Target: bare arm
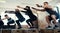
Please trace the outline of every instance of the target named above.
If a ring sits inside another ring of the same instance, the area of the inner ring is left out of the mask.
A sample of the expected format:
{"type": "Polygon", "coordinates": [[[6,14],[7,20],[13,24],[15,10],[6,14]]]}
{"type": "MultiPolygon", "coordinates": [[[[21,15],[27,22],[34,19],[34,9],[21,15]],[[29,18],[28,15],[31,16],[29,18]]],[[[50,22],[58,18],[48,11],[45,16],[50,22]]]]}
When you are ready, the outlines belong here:
{"type": "Polygon", "coordinates": [[[32,7],[32,9],[39,11],[45,11],[45,9],[39,9],[32,7]]]}
{"type": "Polygon", "coordinates": [[[23,7],[17,6],[17,8],[20,8],[25,9],[23,7]]]}
{"type": "Polygon", "coordinates": [[[52,6],[47,6],[46,8],[52,9],[52,6]]]}
{"type": "Polygon", "coordinates": [[[49,5],[47,6],[43,6],[43,8],[53,9],[53,7],[49,5]]]}
{"type": "Polygon", "coordinates": [[[26,13],[26,11],[22,11],[20,12],[26,13]]]}
{"type": "Polygon", "coordinates": [[[37,4],[35,5],[38,7],[40,7],[52,9],[52,6],[48,5],[50,6],[44,6],[37,4]]]}
{"type": "Polygon", "coordinates": [[[28,9],[18,6],[16,7],[18,8],[20,8],[26,10],[28,9]]]}
{"type": "Polygon", "coordinates": [[[5,11],[5,13],[9,13],[14,14],[16,12],[12,11],[5,11]]]}
{"type": "Polygon", "coordinates": [[[42,5],[36,4],[37,7],[42,7],[42,5]]]}
{"type": "Polygon", "coordinates": [[[0,19],[3,20],[8,19],[6,18],[2,18],[4,19],[0,19]]]}

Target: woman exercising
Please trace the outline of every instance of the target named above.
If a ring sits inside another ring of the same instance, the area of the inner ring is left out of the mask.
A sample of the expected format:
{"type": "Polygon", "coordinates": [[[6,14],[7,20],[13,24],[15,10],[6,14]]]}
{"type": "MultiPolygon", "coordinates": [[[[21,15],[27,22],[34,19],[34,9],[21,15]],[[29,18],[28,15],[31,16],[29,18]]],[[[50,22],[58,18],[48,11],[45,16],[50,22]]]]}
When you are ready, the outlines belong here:
{"type": "Polygon", "coordinates": [[[15,23],[13,19],[7,15],[4,16],[6,17],[1,20],[3,20],[7,19],[8,21],[8,22],[7,24],[9,28],[11,26],[9,25],[15,23]]]}
{"type": "Polygon", "coordinates": [[[31,18],[26,21],[27,23],[30,27],[31,28],[37,28],[37,24],[38,26],[37,22],[38,24],[37,18],[32,12],[32,11],[29,6],[26,6],[25,8],[18,6],[16,7],[21,8],[27,11],[25,11],[26,13],[26,14],[31,18]]]}

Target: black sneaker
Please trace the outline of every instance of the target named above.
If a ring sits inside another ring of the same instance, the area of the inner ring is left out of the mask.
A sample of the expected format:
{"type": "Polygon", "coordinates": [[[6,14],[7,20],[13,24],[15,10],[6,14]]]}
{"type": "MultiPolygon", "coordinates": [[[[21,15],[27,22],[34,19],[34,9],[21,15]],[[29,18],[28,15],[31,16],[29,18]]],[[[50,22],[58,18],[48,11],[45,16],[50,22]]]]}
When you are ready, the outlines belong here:
{"type": "Polygon", "coordinates": [[[56,24],[55,27],[58,27],[56,24]]]}
{"type": "Polygon", "coordinates": [[[51,28],[51,26],[48,26],[48,28],[51,28]]]}
{"type": "Polygon", "coordinates": [[[18,29],[21,29],[21,27],[18,27],[18,29]]]}
{"type": "Polygon", "coordinates": [[[52,27],[50,26],[47,27],[48,29],[52,27]]]}
{"type": "Polygon", "coordinates": [[[55,25],[56,26],[52,28],[55,29],[59,26],[55,25]]]}

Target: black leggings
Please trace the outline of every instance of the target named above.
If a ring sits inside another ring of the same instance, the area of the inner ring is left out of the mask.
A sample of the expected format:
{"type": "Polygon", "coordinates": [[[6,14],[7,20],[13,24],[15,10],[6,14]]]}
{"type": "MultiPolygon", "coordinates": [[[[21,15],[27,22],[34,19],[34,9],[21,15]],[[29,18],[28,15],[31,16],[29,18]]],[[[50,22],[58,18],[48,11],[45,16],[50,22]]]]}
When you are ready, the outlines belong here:
{"type": "Polygon", "coordinates": [[[3,28],[4,24],[2,20],[0,22],[0,29],[3,28]]]}
{"type": "Polygon", "coordinates": [[[38,28],[38,22],[35,18],[34,20],[29,19],[25,22],[31,27],[29,28],[38,28]]]}
{"type": "Polygon", "coordinates": [[[30,20],[32,19],[28,19],[26,22],[29,26],[33,25],[32,26],[34,25],[32,21],[30,20]]]}
{"type": "Polygon", "coordinates": [[[20,28],[21,28],[21,24],[20,23],[19,24],[20,20],[16,20],[16,22],[19,27],[20,28]]]}

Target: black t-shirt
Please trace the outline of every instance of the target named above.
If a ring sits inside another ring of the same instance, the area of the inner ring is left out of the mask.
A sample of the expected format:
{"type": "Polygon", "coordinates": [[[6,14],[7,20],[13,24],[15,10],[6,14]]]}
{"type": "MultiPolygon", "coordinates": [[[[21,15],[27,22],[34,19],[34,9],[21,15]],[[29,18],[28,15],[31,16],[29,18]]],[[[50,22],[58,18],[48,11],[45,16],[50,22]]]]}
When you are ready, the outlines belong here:
{"type": "Polygon", "coordinates": [[[55,14],[55,11],[51,10],[53,9],[45,8],[46,11],[51,15],[51,14],[55,14]]]}
{"type": "Polygon", "coordinates": [[[59,14],[55,11],[51,9],[47,8],[44,9],[51,15],[49,16],[54,15],[55,15],[57,20],[59,18],[59,14]]]}
{"type": "Polygon", "coordinates": [[[23,8],[25,9],[27,14],[30,18],[30,19],[35,20],[38,18],[33,14],[31,9],[29,9],[23,8]]]}
{"type": "Polygon", "coordinates": [[[19,20],[19,21],[23,22],[25,19],[21,14],[20,12],[16,12],[15,10],[15,14],[16,16],[19,20]]]}

